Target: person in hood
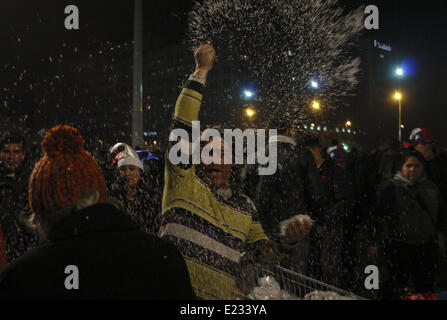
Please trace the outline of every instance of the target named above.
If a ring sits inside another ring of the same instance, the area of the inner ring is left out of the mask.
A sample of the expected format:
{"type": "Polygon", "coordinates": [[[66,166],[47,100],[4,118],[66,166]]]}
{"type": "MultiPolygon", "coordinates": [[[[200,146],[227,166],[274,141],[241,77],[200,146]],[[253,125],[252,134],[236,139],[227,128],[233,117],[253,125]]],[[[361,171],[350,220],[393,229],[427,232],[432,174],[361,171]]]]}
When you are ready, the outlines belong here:
{"type": "Polygon", "coordinates": [[[48,131],[42,143],[44,155],[35,165],[30,178],[28,190],[30,207],[33,213],[30,223],[40,234],[41,244],[5,267],[0,274],[0,299],[189,299],[195,298],[184,261],[180,253],[173,245],[166,241],[145,233],[128,217],[111,204],[107,203],[107,192],[103,175],[94,159],[84,148],[84,141],[76,128],[60,124],[48,131]]]}
{"type": "Polygon", "coordinates": [[[445,251],[444,244],[444,236],[446,232],[446,225],[445,212],[441,202],[439,190],[435,184],[426,177],[425,160],[422,154],[416,151],[407,150],[403,153],[398,171],[394,178],[384,183],[378,193],[377,206],[374,223],[377,231],[374,238],[376,246],[369,248],[371,256],[379,253],[386,268],[389,272],[389,276],[381,286],[381,294],[384,299],[398,299],[404,294],[404,290],[408,287],[410,278],[413,278],[416,293],[422,293],[433,292],[436,267],[439,260],[439,254],[445,251]]]}
{"type": "Polygon", "coordinates": [[[112,201],[115,205],[126,213],[141,227],[143,231],[156,235],[158,234],[161,218],[161,202],[162,196],[161,189],[151,177],[151,172],[145,174],[145,168],[136,151],[131,147],[124,143],[117,143],[110,149],[110,153],[115,154],[114,161],[116,165],[114,180],[111,184],[110,196],[112,201]]]}

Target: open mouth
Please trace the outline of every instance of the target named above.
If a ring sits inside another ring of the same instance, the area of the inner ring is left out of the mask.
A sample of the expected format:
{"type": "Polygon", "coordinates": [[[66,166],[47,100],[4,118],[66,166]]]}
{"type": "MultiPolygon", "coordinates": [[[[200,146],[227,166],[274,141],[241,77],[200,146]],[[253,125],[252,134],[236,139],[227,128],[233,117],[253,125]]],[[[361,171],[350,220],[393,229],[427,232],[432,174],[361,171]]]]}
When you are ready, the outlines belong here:
{"type": "Polygon", "coordinates": [[[210,168],[206,169],[206,174],[208,178],[213,180],[215,179],[219,179],[221,176],[221,170],[214,168],[210,168]]]}

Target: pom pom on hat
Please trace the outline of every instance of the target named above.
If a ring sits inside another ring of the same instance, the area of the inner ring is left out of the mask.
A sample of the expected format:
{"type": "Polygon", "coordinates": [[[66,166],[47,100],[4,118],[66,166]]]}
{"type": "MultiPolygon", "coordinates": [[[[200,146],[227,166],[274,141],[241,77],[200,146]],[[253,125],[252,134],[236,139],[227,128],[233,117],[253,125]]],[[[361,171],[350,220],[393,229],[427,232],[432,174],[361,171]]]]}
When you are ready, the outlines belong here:
{"type": "Polygon", "coordinates": [[[71,127],[67,125],[59,125],[54,127],[47,132],[43,141],[41,145],[44,152],[47,156],[52,157],[56,157],[63,154],[72,154],[84,151],[84,146],[85,142],[82,137],[78,129],[71,127]]]}

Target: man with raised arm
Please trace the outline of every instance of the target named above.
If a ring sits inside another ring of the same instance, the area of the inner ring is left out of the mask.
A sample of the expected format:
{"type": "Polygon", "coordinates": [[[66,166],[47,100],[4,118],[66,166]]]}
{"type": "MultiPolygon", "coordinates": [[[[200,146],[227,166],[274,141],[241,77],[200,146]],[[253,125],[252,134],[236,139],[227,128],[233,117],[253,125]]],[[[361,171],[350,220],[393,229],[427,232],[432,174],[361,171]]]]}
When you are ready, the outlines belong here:
{"type": "MultiPolygon", "coordinates": [[[[182,163],[175,164],[168,151],[165,169],[165,184],[162,205],[162,222],[159,235],[174,242],[183,254],[189,270],[192,285],[198,297],[205,299],[233,299],[236,292],[245,296],[254,284],[247,279],[247,264],[259,262],[266,257],[266,244],[271,242],[265,234],[257,216],[256,209],[253,203],[247,196],[234,192],[229,184],[232,165],[224,163],[225,140],[213,137],[207,143],[217,144],[222,149],[220,161],[215,161],[207,166],[203,163],[196,165],[182,163]]],[[[190,76],[180,94],[176,104],[173,122],[174,129],[185,129],[191,138],[193,121],[197,121],[208,72],[212,69],[215,57],[215,50],[210,44],[199,45],[194,54],[196,65],[195,72],[190,76]]],[[[280,244],[274,247],[274,256],[280,255],[288,245],[292,246],[305,235],[299,223],[293,222],[288,226],[280,244]]]]}

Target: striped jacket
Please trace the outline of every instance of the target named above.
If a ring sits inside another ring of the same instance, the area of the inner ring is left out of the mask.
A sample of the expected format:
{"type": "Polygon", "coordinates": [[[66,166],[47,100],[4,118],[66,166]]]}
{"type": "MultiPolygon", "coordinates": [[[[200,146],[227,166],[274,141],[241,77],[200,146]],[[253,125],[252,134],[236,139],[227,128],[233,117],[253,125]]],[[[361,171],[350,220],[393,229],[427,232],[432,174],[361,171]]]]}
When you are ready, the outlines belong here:
{"type": "MultiPolygon", "coordinates": [[[[189,167],[171,164],[168,155],[165,167],[165,181],[162,205],[162,221],[159,235],[174,242],[182,253],[186,262],[190,275],[191,283],[197,296],[204,299],[231,299],[241,256],[267,239],[256,215],[254,205],[251,209],[249,199],[242,197],[231,197],[228,202],[214,192],[210,188],[200,177],[198,170],[194,165],[189,167]]],[[[198,115],[202,99],[201,84],[189,80],[177,100],[174,117],[174,126],[178,127],[191,128],[192,122],[198,119],[198,115]]]]}

